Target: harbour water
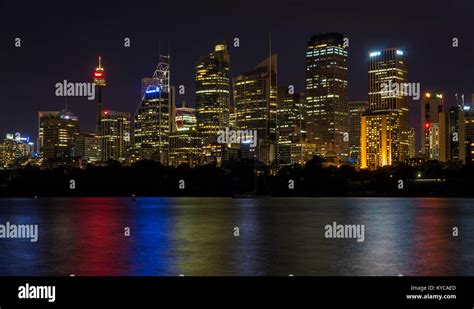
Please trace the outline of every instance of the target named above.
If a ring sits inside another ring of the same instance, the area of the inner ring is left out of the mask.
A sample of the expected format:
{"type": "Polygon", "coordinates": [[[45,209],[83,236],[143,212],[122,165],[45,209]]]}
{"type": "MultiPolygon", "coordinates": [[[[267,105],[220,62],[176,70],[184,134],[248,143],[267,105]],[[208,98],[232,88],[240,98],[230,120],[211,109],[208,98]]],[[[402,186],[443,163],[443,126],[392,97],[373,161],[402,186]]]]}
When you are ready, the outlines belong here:
{"type": "Polygon", "coordinates": [[[28,239],[0,238],[0,275],[121,276],[177,276],[181,274],[188,276],[286,276],[290,274],[297,276],[350,276],[474,275],[474,199],[414,198],[272,198],[250,199],[214,198],[138,198],[134,200],[130,198],[0,198],[0,224],[34,224],[38,226],[38,242],[32,242],[28,239]],[[365,236],[362,242],[352,238],[325,238],[325,226],[334,224],[351,225],[363,225],[365,236]]]}

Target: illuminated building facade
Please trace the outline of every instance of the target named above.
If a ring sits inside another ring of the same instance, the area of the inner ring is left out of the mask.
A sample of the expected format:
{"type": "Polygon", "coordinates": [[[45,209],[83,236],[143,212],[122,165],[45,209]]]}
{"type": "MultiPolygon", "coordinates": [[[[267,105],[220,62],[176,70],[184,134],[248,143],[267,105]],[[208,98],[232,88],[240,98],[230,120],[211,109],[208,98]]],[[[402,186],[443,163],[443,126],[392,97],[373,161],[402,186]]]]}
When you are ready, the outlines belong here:
{"type": "Polygon", "coordinates": [[[103,67],[102,66],[102,59],[99,55],[98,61],[98,65],[94,72],[93,79],[96,89],[96,107],[97,111],[96,128],[96,133],[100,133],[101,118],[103,106],[102,97],[103,88],[105,88],[106,84],[105,71],[103,67]]]}
{"type": "Polygon", "coordinates": [[[276,131],[277,93],[276,81],[277,77],[277,55],[276,53],[259,64],[251,71],[235,77],[233,82],[236,125],[238,130],[257,130],[257,148],[249,150],[250,156],[259,160],[267,164],[271,164],[276,158],[275,153],[276,131]]]}
{"type": "Polygon", "coordinates": [[[316,144],[320,154],[329,158],[337,158],[337,160],[344,160],[347,156],[347,151],[348,141],[344,139],[344,134],[348,132],[348,79],[347,60],[348,54],[344,44],[344,39],[342,34],[336,33],[314,35],[308,43],[306,53],[306,89],[307,111],[307,128],[308,142],[316,144]]]}
{"type": "Polygon", "coordinates": [[[391,48],[379,51],[371,52],[369,56],[368,75],[369,73],[369,110],[362,116],[361,123],[361,152],[360,167],[363,168],[375,169],[382,166],[393,165],[399,162],[403,162],[408,158],[409,144],[408,107],[406,94],[394,91],[384,91],[384,85],[393,84],[403,84],[407,83],[407,74],[405,53],[398,49],[391,48]]]}
{"type": "Polygon", "coordinates": [[[360,152],[361,130],[361,122],[362,116],[369,108],[369,101],[352,101],[348,103],[349,117],[349,129],[348,133],[349,147],[349,157],[351,162],[360,162],[360,152]]]}
{"type": "Polygon", "coordinates": [[[174,125],[175,101],[174,88],[170,86],[170,79],[169,56],[160,56],[160,61],[152,78],[144,78],[142,82],[142,99],[135,115],[135,122],[134,139],[137,152],[142,155],[147,154],[151,156],[147,157],[140,157],[140,159],[152,159],[157,160],[166,165],[168,160],[169,142],[169,136],[173,129],[174,125]]]}
{"type": "Polygon", "coordinates": [[[114,160],[122,162],[126,160],[129,153],[131,143],[131,135],[130,131],[131,127],[131,117],[130,113],[105,110],[106,111],[102,111],[101,122],[101,133],[100,135],[102,139],[101,148],[102,162],[106,162],[109,160],[114,160]]]}
{"type": "Polygon", "coordinates": [[[409,130],[408,139],[409,143],[408,154],[408,159],[412,159],[416,157],[417,157],[416,150],[416,132],[415,128],[410,128],[409,130]]]}
{"type": "Polygon", "coordinates": [[[101,136],[95,134],[91,134],[81,133],[76,136],[74,150],[74,156],[80,158],[86,163],[96,163],[101,161],[102,157],[101,150],[102,140],[101,136]]]}
{"type": "Polygon", "coordinates": [[[420,151],[426,160],[440,160],[440,134],[439,119],[440,115],[444,110],[444,101],[443,94],[440,93],[426,92],[421,101],[421,108],[420,113],[421,117],[420,130],[420,151]]]}
{"type": "Polygon", "coordinates": [[[440,152],[439,160],[443,162],[457,162],[461,163],[465,162],[466,156],[466,126],[465,113],[462,106],[453,106],[447,111],[440,113],[439,118],[440,152]]]}
{"type": "Polygon", "coordinates": [[[382,110],[380,111],[374,111],[369,114],[364,114],[361,118],[361,143],[360,148],[361,168],[366,168],[374,170],[379,167],[393,164],[395,152],[393,148],[398,146],[398,142],[399,138],[398,133],[398,129],[400,125],[399,111],[395,110],[390,111],[382,110]]]}
{"type": "Polygon", "coordinates": [[[291,153],[292,145],[299,144],[305,141],[306,133],[304,125],[306,124],[305,117],[305,103],[304,94],[300,93],[294,93],[292,88],[288,86],[278,86],[277,113],[277,163],[280,165],[291,164],[291,153]]]}
{"type": "Polygon", "coordinates": [[[196,107],[197,129],[198,133],[204,138],[206,143],[216,143],[217,131],[222,130],[229,126],[230,108],[230,57],[225,44],[217,44],[213,52],[206,56],[200,58],[196,66],[196,73],[195,77],[196,87],[195,97],[196,101],[196,107]]]}
{"type": "Polygon", "coordinates": [[[69,158],[73,156],[73,150],[75,138],[79,133],[79,128],[80,126],[78,117],[68,111],[65,110],[61,111],[42,111],[38,113],[39,134],[38,139],[38,150],[40,155],[44,160],[61,159],[69,158]]]}
{"type": "Polygon", "coordinates": [[[10,169],[18,167],[25,163],[34,156],[34,143],[30,142],[30,137],[22,137],[20,133],[16,133],[14,134],[7,134],[4,140],[0,144],[0,169],[10,169]]]}
{"type": "Polygon", "coordinates": [[[472,113],[466,112],[465,115],[465,127],[466,149],[466,164],[470,164],[474,162],[474,114],[472,113]]]}
{"type": "Polygon", "coordinates": [[[176,108],[175,123],[175,129],[170,136],[169,164],[176,167],[181,164],[187,164],[192,167],[200,165],[203,159],[202,146],[202,138],[197,131],[197,122],[195,114],[195,108],[184,107],[176,108]]]}

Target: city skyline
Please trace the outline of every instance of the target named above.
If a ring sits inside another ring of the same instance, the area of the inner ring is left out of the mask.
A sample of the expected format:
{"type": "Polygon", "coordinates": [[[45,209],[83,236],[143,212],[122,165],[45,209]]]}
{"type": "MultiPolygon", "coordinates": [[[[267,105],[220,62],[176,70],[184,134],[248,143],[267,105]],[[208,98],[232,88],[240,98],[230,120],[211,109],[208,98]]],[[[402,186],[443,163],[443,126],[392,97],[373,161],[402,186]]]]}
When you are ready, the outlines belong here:
{"type": "MultiPolygon", "coordinates": [[[[472,104],[474,99],[474,93],[456,93],[450,97],[445,95],[447,92],[443,89],[439,89],[438,93],[443,93],[447,108],[455,105],[456,101],[461,102],[461,96],[463,96],[463,99],[466,104],[472,104]]],[[[422,126],[418,127],[419,117],[413,117],[418,111],[419,107],[414,104],[422,103],[423,97],[418,100],[409,99],[408,107],[409,107],[410,126],[417,128],[417,133],[419,133],[422,126]]],[[[72,108],[70,108],[71,104],[69,102],[69,109],[68,106],[68,101],[85,100],[81,98],[72,96],[73,97],[57,97],[57,100],[63,100],[64,102],[62,106],[58,102],[57,108],[52,110],[68,110],[74,112],[76,111],[72,108]]],[[[175,99],[175,103],[176,107],[177,107],[184,103],[189,107],[196,108],[195,98],[195,94],[192,94],[190,100],[182,99],[180,102],[178,98],[175,99]]],[[[353,101],[368,101],[370,96],[368,86],[367,88],[367,94],[365,98],[358,98],[360,99],[352,98],[350,90],[349,93],[349,98],[346,103],[353,101]]],[[[107,110],[114,110],[107,105],[107,97],[110,93],[114,91],[114,89],[108,89],[105,95],[105,102],[102,102],[102,106],[100,108],[107,110]]],[[[305,94],[305,87],[304,83],[299,85],[297,84],[290,84],[296,89],[300,91],[297,91],[305,94]]],[[[9,134],[12,132],[20,132],[24,135],[25,130],[19,130],[15,128],[4,129],[6,131],[1,133],[9,134]]],[[[423,81],[418,81],[421,85],[421,89],[422,93],[432,92],[430,87],[423,88],[423,81]]],[[[370,60],[370,54],[375,50],[368,50],[366,54],[367,54],[366,61],[370,60]]],[[[96,126],[95,122],[92,126],[92,122],[88,119],[89,120],[86,124],[87,127],[96,126]]],[[[97,128],[93,129],[82,130],[85,132],[92,132],[97,131],[97,128]]],[[[98,98],[101,98],[101,101],[104,101],[103,94],[102,96],[100,90],[98,93],[98,98]]],[[[240,75],[233,75],[229,78],[233,81],[240,75]]],[[[231,107],[235,109],[235,101],[231,99],[231,107]]],[[[25,134],[31,136],[37,136],[39,132],[33,132],[33,134],[25,134]]],[[[421,137],[417,136],[417,145],[419,145],[421,137]]],[[[171,87],[175,87],[178,85],[170,82],[171,87]]],[[[95,58],[104,58],[104,55],[99,55],[95,58]]],[[[212,48],[220,46],[218,42],[215,46],[211,46],[212,48]]],[[[85,80],[83,81],[76,81],[79,82],[90,82],[90,80],[85,80]]],[[[143,83],[146,77],[141,77],[142,83],[143,83]]],[[[348,65],[348,71],[351,72],[351,67],[348,65]]],[[[231,90],[233,90],[232,81],[230,84],[231,90]]],[[[409,82],[412,80],[410,78],[405,82],[409,82]]],[[[277,86],[280,87],[282,83],[278,83],[277,86]]],[[[199,59],[195,61],[199,64],[199,59]]],[[[89,114],[86,118],[91,118],[89,114]]],[[[54,86],[50,88],[54,90],[54,86]]],[[[126,111],[132,113],[134,111],[126,111]]],[[[97,123],[97,115],[95,118],[97,123]]],[[[408,52],[404,50],[405,53],[410,53],[408,52]]],[[[143,91],[143,84],[142,86],[142,93],[143,91]]],[[[320,35],[326,35],[324,34],[317,34],[320,35]]],[[[227,44],[224,41],[223,44],[227,44]]],[[[278,52],[274,53],[278,55],[278,52]]],[[[134,88],[131,85],[130,88],[134,88]]],[[[351,84],[349,80],[349,85],[351,84]]],[[[97,87],[99,89],[102,87],[97,87]]],[[[410,63],[410,60],[407,62],[410,63]]]]}
{"type": "MultiPolygon", "coordinates": [[[[299,93],[304,90],[304,54],[308,38],[317,33],[340,32],[350,39],[349,50],[349,101],[367,99],[366,57],[368,51],[397,46],[409,54],[410,80],[422,82],[422,89],[439,89],[446,93],[447,105],[453,105],[454,93],[464,93],[468,101],[473,90],[470,73],[473,43],[470,39],[472,30],[463,14],[471,9],[472,3],[440,8],[437,4],[401,4],[407,15],[420,15],[417,20],[410,19],[405,22],[402,14],[392,14],[392,22],[401,21],[397,32],[388,29],[381,31],[369,25],[357,25],[357,19],[369,16],[381,27],[390,23],[383,19],[385,13],[379,9],[347,3],[348,10],[358,6],[360,16],[341,10],[337,20],[323,14],[333,12],[330,5],[323,6],[317,23],[311,19],[311,10],[305,11],[303,7],[312,8],[312,4],[304,5],[296,3],[288,9],[298,17],[298,24],[290,21],[295,18],[279,9],[267,16],[262,16],[263,26],[257,31],[248,31],[256,22],[256,15],[264,10],[261,4],[256,5],[246,24],[237,23],[239,10],[224,23],[206,22],[206,16],[212,16],[213,11],[201,16],[203,29],[214,29],[213,35],[205,35],[197,29],[190,29],[188,24],[197,22],[196,18],[186,13],[188,35],[184,31],[186,23],[175,30],[175,24],[158,32],[142,30],[147,23],[130,12],[130,21],[123,20],[123,7],[111,8],[99,3],[97,13],[80,8],[72,21],[67,20],[61,8],[53,6],[37,9],[45,15],[57,16],[70,31],[70,35],[63,38],[35,36],[58,24],[47,22],[36,27],[24,27],[38,21],[37,17],[31,16],[31,21],[13,19],[8,15],[0,22],[14,27],[15,31],[1,34],[2,54],[9,57],[2,57],[3,72],[0,76],[4,90],[0,96],[0,100],[18,103],[7,106],[0,116],[0,134],[21,130],[25,135],[36,136],[35,114],[27,115],[24,111],[59,110],[66,104],[64,98],[54,98],[54,83],[64,79],[81,81],[89,77],[91,67],[96,67],[97,55],[102,55],[108,74],[108,90],[104,95],[104,104],[113,110],[134,111],[139,101],[141,77],[150,75],[150,67],[157,59],[159,40],[164,49],[171,42],[171,52],[172,84],[186,86],[186,93],[175,98],[178,105],[185,100],[189,106],[194,106],[194,78],[193,69],[199,57],[208,53],[210,48],[219,42],[226,41],[232,58],[231,77],[241,74],[268,54],[268,32],[272,33],[273,50],[279,54],[279,84],[293,84],[299,93]],[[117,20],[123,21],[117,30],[104,27],[94,27],[95,31],[87,31],[92,23],[99,26],[117,20]],[[454,21],[443,27],[435,25],[432,16],[445,16],[454,21]],[[19,80],[29,85],[28,92],[18,92],[19,80]],[[18,49],[13,46],[14,37],[22,37],[22,47],[18,49]],[[128,50],[122,46],[124,37],[131,38],[131,46],[128,50]],[[459,38],[459,48],[453,48],[450,43],[453,37],[459,38]],[[234,37],[240,38],[240,47],[235,49],[232,45],[234,37]],[[416,25],[430,26],[433,31],[426,33],[416,25]],[[25,74],[33,65],[39,68],[32,74],[25,74]],[[104,19],[98,19],[100,8],[106,13],[104,19]],[[289,17],[288,23],[279,21],[278,16],[289,17]],[[85,28],[71,26],[73,21],[81,23],[85,28]],[[87,38],[81,35],[84,31],[88,33],[87,38]],[[19,129],[12,124],[21,124],[19,129]],[[435,69],[438,74],[432,74],[435,69]]],[[[72,98],[68,100],[68,106],[81,118],[85,131],[93,131],[94,116],[90,114],[91,104],[85,100],[72,98]]],[[[413,115],[411,124],[419,118],[413,115]]],[[[170,13],[168,20],[178,13],[170,13]]],[[[9,12],[7,6],[3,12],[9,12]]]]}

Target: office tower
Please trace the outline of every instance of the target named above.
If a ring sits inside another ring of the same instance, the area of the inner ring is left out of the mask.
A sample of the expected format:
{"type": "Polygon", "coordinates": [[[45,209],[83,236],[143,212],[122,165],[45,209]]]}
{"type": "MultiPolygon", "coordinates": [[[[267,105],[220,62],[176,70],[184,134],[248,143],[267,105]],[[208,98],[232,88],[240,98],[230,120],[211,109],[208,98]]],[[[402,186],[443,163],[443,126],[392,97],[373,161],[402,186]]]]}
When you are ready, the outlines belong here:
{"type": "Polygon", "coordinates": [[[175,129],[170,136],[169,164],[176,167],[181,164],[187,164],[192,167],[199,165],[203,159],[202,146],[202,137],[198,134],[196,117],[194,108],[185,107],[183,103],[183,107],[176,108],[175,122],[176,124],[175,129]]]}
{"type": "Polygon", "coordinates": [[[292,145],[304,143],[306,137],[306,133],[304,125],[306,124],[305,113],[305,103],[304,94],[300,93],[295,93],[291,87],[287,86],[278,86],[277,107],[277,163],[280,165],[291,164],[291,149],[292,145]]]}
{"type": "Polygon", "coordinates": [[[415,128],[409,128],[408,140],[409,144],[408,151],[408,158],[415,158],[416,156],[416,133],[415,128]]]}
{"type": "Polygon", "coordinates": [[[361,118],[361,144],[360,148],[361,158],[361,168],[375,169],[382,166],[391,165],[396,162],[398,153],[394,152],[394,148],[398,146],[399,135],[398,135],[400,124],[400,113],[396,110],[387,111],[382,110],[380,111],[371,111],[370,115],[364,114],[361,118]]]}
{"type": "Polygon", "coordinates": [[[56,160],[71,158],[73,155],[73,150],[75,138],[79,133],[79,118],[69,111],[64,110],[62,111],[40,111],[38,114],[39,133],[38,142],[38,148],[40,156],[45,160],[56,160]]]}
{"type": "Polygon", "coordinates": [[[187,107],[185,107],[183,102],[183,106],[181,107],[176,108],[175,113],[175,126],[176,130],[175,131],[183,132],[184,131],[188,131],[192,128],[196,129],[197,125],[196,113],[196,109],[187,107]]]}
{"type": "Polygon", "coordinates": [[[225,44],[218,44],[210,54],[200,58],[196,66],[196,73],[195,77],[196,85],[196,90],[195,94],[196,102],[196,107],[197,129],[200,135],[204,138],[206,143],[216,143],[217,131],[222,130],[229,126],[230,100],[230,57],[225,44]]]}
{"type": "Polygon", "coordinates": [[[348,133],[349,147],[349,157],[352,162],[360,162],[360,152],[361,130],[361,122],[362,116],[369,108],[369,101],[352,101],[348,103],[349,119],[349,129],[348,133]]]}
{"type": "Polygon", "coordinates": [[[30,142],[30,137],[22,137],[20,133],[16,133],[14,134],[7,134],[4,140],[0,144],[0,169],[9,169],[19,167],[27,163],[34,155],[34,143],[30,142]]]}
{"type": "Polygon", "coordinates": [[[466,154],[465,152],[466,160],[465,164],[470,164],[474,162],[474,113],[467,111],[466,110],[465,115],[465,128],[466,150],[466,154]]]}
{"type": "Polygon", "coordinates": [[[74,156],[82,159],[84,163],[96,163],[102,161],[101,147],[102,143],[102,139],[100,135],[94,134],[81,133],[76,136],[74,150],[74,156]]]}
{"type": "Polygon", "coordinates": [[[127,159],[128,153],[130,146],[131,136],[130,132],[131,126],[131,115],[127,112],[122,112],[106,110],[102,111],[101,122],[101,133],[100,135],[102,139],[101,148],[102,162],[106,162],[112,160],[123,162],[127,159]]]}
{"type": "Polygon", "coordinates": [[[421,108],[420,113],[421,117],[420,130],[420,151],[426,160],[440,160],[439,154],[440,152],[440,143],[439,116],[444,110],[444,103],[443,94],[432,92],[425,92],[421,101],[421,108]]]}
{"type": "Polygon", "coordinates": [[[327,157],[328,160],[335,160],[339,161],[344,160],[347,156],[347,141],[343,135],[348,132],[348,73],[347,60],[348,54],[344,44],[344,39],[342,34],[336,33],[314,35],[308,43],[306,54],[306,81],[307,119],[307,128],[308,142],[315,143],[320,154],[327,157]]]}
{"type": "Polygon", "coordinates": [[[169,63],[170,57],[161,55],[158,65],[154,73],[152,78],[144,78],[142,81],[142,99],[135,115],[135,128],[134,132],[135,146],[139,154],[140,159],[152,159],[157,160],[166,165],[169,147],[169,133],[173,130],[174,122],[174,113],[175,101],[174,88],[170,86],[170,68],[169,63]]]}
{"type": "Polygon", "coordinates": [[[465,162],[466,156],[466,139],[465,114],[462,106],[456,106],[458,105],[452,107],[447,111],[439,113],[439,127],[440,151],[439,160],[443,162],[465,162]]]}
{"type": "Polygon", "coordinates": [[[102,59],[99,55],[98,62],[98,67],[95,69],[93,77],[93,81],[95,85],[96,89],[96,110],[97,114],[96,123],[96,133],[98,133],[102,130],[100,128],[101,122],[101,118],[103,105],[102,100],[102,89],[106,87],[105,71],[103,67],[102,66],[102,59]]]}
{"type": "Polygon", "coordinates": [[[257,147],[249,150],[250,156],[259,160],[267,164],[271,164],[275,159],[276,123],[277,89],[276,85],[277,75],[277,55],[274,54],[259,64],[252,70],[234,78],[233,82],[234,96],[234,103],[236,118],[236,125],[239,130],[256,130],[257,134],[257,147]]]}
{"type": "Polygon", "coordinates": [[[237,122],[235,110],[233,107],[231,107],[230,112],[229,123],[229,127],[232,129],[236,129],[237,125],[237,122]]]}
{"type": "Polygon", "coordinates": [[[361,123],[361,160],[360,167],[363,168],[375,169],[382,166],[391,165],[402,162],[407,158],[409,145],[408,136],[409,132],[408,121],[408,110],[407,97],[404,92],[390,91],[386,91],[386,85],[397,85],[404,86],[407,82],[407,77],[406,58],[404,52],[397,49],[391,48],[379,51],[371,52],[369,56],[368,75],[369,73],[369,110],[362,116],[361,123]]]}

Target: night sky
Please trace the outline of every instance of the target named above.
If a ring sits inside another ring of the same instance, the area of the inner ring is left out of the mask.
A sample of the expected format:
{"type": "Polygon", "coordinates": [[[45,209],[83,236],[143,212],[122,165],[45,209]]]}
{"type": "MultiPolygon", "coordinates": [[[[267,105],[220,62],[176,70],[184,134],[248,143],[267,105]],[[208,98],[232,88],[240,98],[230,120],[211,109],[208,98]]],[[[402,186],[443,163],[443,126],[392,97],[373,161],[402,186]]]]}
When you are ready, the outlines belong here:
{"type": "MultiPolygon", "coordinates": [[[[350,39],[349,56],[349,96],[350,100],[367,99],[367,60],[369,51],[389,47],[399,47],[406,52],[408,59],[409,82],[421,82],[422,90],[438,89],[446,93],[448,105],[454,104],[454,93],[464,93],[469,104],[474,90],[474,1],[366,1],[362,4],[353,0],[325,1],[245,1],[132,1],[128,3],[89,1],[0,1],[0,137],[9,132],[19,132],[37,137],[37,110],[59,110],[65,107],[65,98],[55,96],[55,84],[66,79],[72,82],[90,81],[99,55],[103,55],[108,84],[104,94],[104,105],[110,109],[134,113],[140,101],[141,78],[152,75],[158,60],[158,48],[160,40],[164,52],[171,43],[171,77],[173,85],[186,85],[186,94],[177,97],[177,104],[184,100],[194,106],[194,67],[198,57],[209,53],[216,42],[227,41],[231,57],[231,75],[235,76],[250,69],[268,55],[268,33],[272,32],[273,50],[279,54],[279,84],[294,84],[297,91],[304,89],[305,49],[311,35],[326,32],[340,32],[350,39]],[[22,48],[14,48],[15,37],[22,38],[22,48]],[[233,37],[240,38],[240,48],[232,48],[233,37]],[[452,37],[459,37],[459,48],[452,48],[452,37]],[[124,37],[131,38],[131,48],[124,48],[124,37]]],[[[68,108],[80,117],[82,132],[93,131],[95,116],[95,104],[85,98],[68,98],[68,108]]],[[[418,127],[419,106],[411,102],[411,124],[418,127]]]]}

